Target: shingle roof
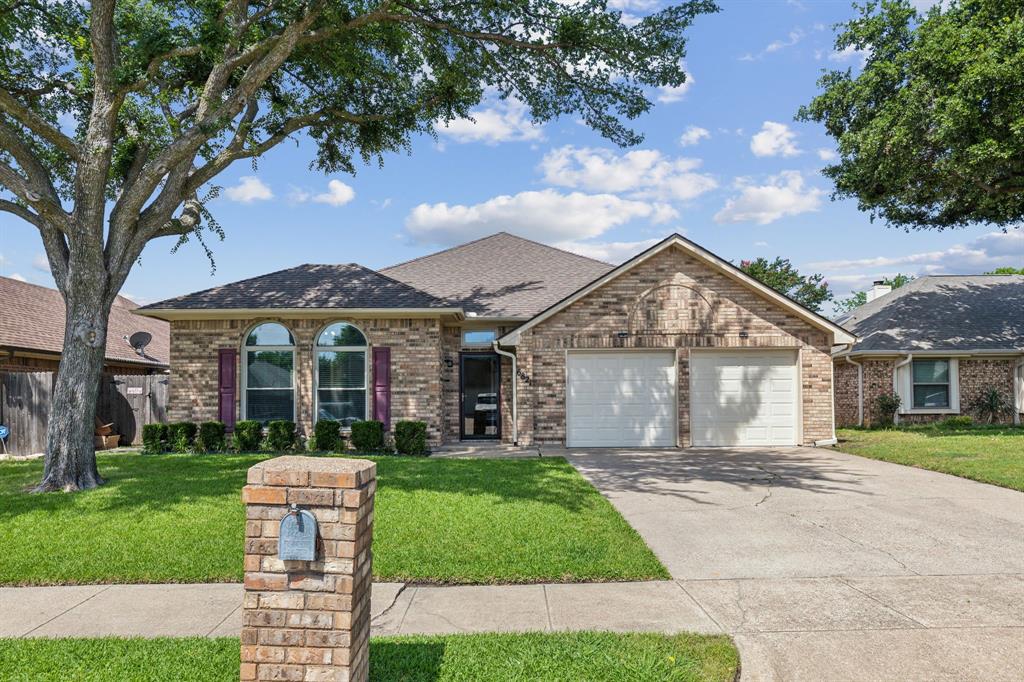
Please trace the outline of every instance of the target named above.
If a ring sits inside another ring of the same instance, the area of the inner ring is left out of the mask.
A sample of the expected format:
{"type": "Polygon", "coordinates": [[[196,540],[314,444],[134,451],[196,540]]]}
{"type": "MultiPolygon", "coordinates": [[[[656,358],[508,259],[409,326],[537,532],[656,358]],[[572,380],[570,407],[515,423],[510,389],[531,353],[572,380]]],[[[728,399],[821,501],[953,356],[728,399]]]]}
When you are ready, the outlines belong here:
{"type": "Polygon", "coordinates": [[[357,264],[306,264],[147,305],[139,310],[178,310],[308,308],[312,309],[325,308],[378,308],[450,308],[448,303],[404,283],[357,264]]]}
{"type": "Polygon", "coordinates": [[[481,316],[515,318],[529,318],[613,269],[612,265],[500,231],[496,234],[443,251],[385,268],[381,272],[481,316]]]}
{"type": "MultiPolygon", "coordinates": [[[[0,314],[0,346],[33,351],[58,354],[62,352],[65,323],[65,305],[60,293],[53,289],[0,276],[0,301],[4,302],[0,314]]],[[[138,305],[119,295],[112,307],[108,323],[106,357],[108,361],[128,362],[164,367],[169,365],[169,324],[161,320],[144,318],[131,313],[138,305]],[[146,357],[139,356],[124,338],[140,331],[150,333],[153,339],[145,348],[146,357]]]]}
{"type": "Polygon", "coordinates": [[[980,275],[976,276],[928,276],[919,278],[854,310],[836,321],[853,332],[860,338],[851,351],[860,352],[938,350],[1024,350],[1024,276],[1008,275],[980,275]]]}

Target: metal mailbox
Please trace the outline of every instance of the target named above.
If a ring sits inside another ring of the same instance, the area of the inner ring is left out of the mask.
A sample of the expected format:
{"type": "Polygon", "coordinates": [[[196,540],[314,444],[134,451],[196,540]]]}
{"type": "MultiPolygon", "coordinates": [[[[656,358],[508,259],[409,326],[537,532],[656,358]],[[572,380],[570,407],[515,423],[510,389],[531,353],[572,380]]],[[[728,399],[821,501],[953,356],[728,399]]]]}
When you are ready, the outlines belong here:
{"type": "Polygon", "coordinates": [[[318,531],[316,519],[312,513],[292,505],[289,511],[280,522],[280,528],[278,548],[278,556],[280,560],[314,561],[316,557],[316,543],[318,531]]]}

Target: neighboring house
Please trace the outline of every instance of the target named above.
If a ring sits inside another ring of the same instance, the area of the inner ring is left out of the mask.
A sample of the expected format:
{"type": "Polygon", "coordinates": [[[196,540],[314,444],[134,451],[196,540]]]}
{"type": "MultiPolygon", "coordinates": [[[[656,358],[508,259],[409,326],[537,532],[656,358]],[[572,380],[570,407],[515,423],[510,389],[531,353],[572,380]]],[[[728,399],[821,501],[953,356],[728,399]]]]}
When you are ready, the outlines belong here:
{"type": "Polygon", "coordinates": [[[1024,276],[1002,275],[973,276],[927,276],[916,279],[891,292],[877,284],[868,302],[836,320],[859,337],[855,343],[836,346],[834,356],[836,424],[843,426],[875,422],[875,402],[879,395],[896,393],[902,400],[897,419],[902,422],[926,422],[966,413],[972,400],[989,388],[995,388],[1016,406],[1011,420],[1019,424],[1024,406],[1024,276]]]}
{"type": "MultiPolygon", "coordinates": [[[[0,372],[25,371],[56,371],[63,347],[65,323],[65,303],[57,290],[0,276],[0,372]]],[[[169,325],[162,320],[141,318],[131,313],[138,305],[119,295],[112,307],[108,323],[105,372],[112,374],[150,374],[167,372],[169,365],[169,325]],[[141,355],[126,339],[139,332],[147,333],[151,339],[141,355]]]]}
{"type": "Polygon", "coordinates": [[[726,261],[675,234],[617,267],[504,233],[377,271],[357,265],[304,265],[149,305],[134,312],[171,322],[171,420],[293,419],[307,435],[316,419],[330,417],[348,424],[361,419],[426,421],[432,444],[474,439],[576,446],[787,446],[828,442],[834,438],[831,347],[855,340],[846,330],[756,281],[726,261]]]}

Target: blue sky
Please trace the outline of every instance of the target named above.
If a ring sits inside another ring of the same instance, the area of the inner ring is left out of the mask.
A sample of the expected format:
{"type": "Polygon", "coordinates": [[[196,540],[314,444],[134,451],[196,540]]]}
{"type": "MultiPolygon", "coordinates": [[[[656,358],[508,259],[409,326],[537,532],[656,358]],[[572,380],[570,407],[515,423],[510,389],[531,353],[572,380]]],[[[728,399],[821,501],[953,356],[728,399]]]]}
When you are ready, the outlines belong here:
{"type": "MultiPolygon", "coordinates": [[[[657,106],[633,125],[647,137],[641,146],[622,151],[570,118],[537,127],[518,103],[484,102],[474,124],[465,121],[415,143],[412,154],[387,156],[384,167],[364,167],[354,176],[325,176],[308,168],[314,150],[308,141],[285,143],[260,160],[256,171],[248,163],[238,163],[216,181],[226,192],[210,206],[227,232],[226,241],[213,244],[218,268],[213,276],[200,246],[190,244],[172,256],[173,238],[150,243],[122,292],[144,303],[307,262],[356,262],[378,268],[503,229],[617,263],[676,230],[733,262],[759,256],[789,258],[803,270],[824,273],[839,297],[897,271],[913,273],[977,273],[1002,265],[1024,265],[1024,231],[1005,233],[983,226],[943,233],[931,231],[907,233],[871,223],[852,201],[831,202],[829,181],[819,174],[834,148],[820,126],[792,121],[797,108],[813,97],[822,68],[858,68],[862,55],[833,52],[834,24],[853,16],[849,1],[728,2],[720,14],[699,18],[691,30],[686,67],[691,79],[680,91],[653,92],[657,106]]],[[[38,233],[8,214],[0,214],[0,274],[51,285],[38,233]]],[[[634,15],[648,11],[658,0],[611,0],[634,15]]]]}

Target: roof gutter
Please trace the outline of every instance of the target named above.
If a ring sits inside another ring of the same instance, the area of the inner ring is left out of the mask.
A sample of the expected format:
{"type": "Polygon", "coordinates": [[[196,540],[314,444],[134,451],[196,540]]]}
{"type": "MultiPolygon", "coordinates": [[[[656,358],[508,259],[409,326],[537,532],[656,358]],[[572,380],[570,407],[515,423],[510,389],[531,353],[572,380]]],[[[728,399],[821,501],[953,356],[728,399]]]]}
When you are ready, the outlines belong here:
{"type": "Polygon", "coordinates": [[[1021,422],[1020,414],[1024,409],[1024,355],[1015,363],[1014,372],[1014,401],[1015,407],[1013,416],[1014,424],[1019,425],[1021,422]]]}
{"type": "Polygon", "coordinates": [[[518,375],[517,370],[517,359],[515,354],[510,352],[501,350],[497,340],[493,340],[492,345],[494,352],[501,356],[507,357],[510,359],[512,371],[512,439],[513,445],[518,446],[518,412],[517,407],[518,403],[517,394],[518,375]]]}
{"type": "Polygon", "coordinates": [[[278,308],[268,307],[266,308],[218,308],[214,309],[186,308],[142,308],[131,310],[133,314],[170,321],[175,320],[202,319],[232,319],[254,317],[266,318],[279,317],[297,318],[302,317],[326,318],[352,316],[386,318],[417,317],[433,317],[445,315],[451,315],[460,320],[465,317],[463,308],[278,308]]]}
{"type": "MultiPolygon", "coordinates": [[[[914,353],[912,352],[907,354],[905,359],[895,364],[893,370],[893,393],[899,397],[898,382],[899,368],[909,365],[913,361],[914,353]]],[[[900,408],[897,409],[893,416],[893,420],[894,424],[899,424],[899,420],[900,408]]]]}

